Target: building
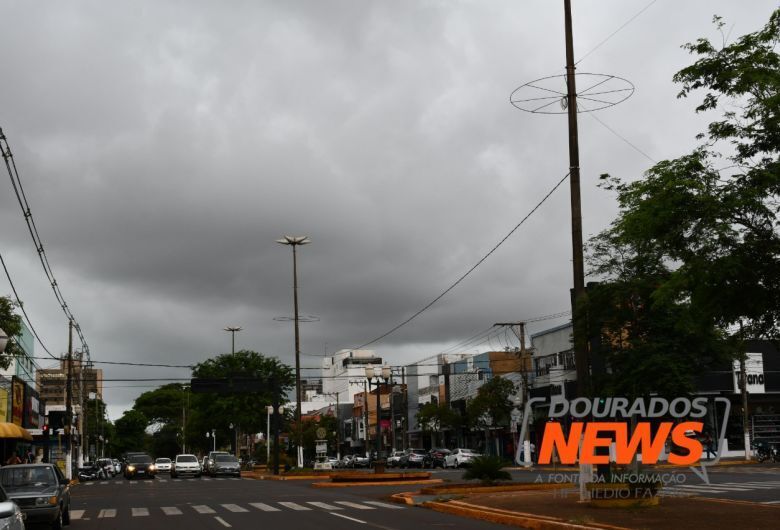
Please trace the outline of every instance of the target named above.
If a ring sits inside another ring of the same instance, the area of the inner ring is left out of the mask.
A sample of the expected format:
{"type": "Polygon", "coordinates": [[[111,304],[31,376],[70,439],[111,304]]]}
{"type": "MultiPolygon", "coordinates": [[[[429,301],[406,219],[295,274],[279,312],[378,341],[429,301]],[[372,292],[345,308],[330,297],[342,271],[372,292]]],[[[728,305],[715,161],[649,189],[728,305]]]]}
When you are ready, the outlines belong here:
{"type": "MultiPolygon", "coordinates": [[[[48,406],[66,405],[66,387],[68,371],[67,366],[67,359],[62,359],[59,368],[45,369],[37,369],[36,384],[40,398],[48,406]]],[[[86,363],[82,371],[82,361],[73,358],[72,365],[72,382],[73,402],[78,401],[83,379],[83,399],[87,400],[90,393],[95,393],[99,399],[102,399],[103,381],[103,373],[102,369],[91,368],[86,363]]]]}
{"type": "Polygon", "coordinates": [[[30,331],[23,321],[21,322],[22,332],[19,336],[14,337],[14,341],[20,348],[23,354],[12,357],[8,367],[4,369],[0,369],[0,374],[8,379],[15,377],[23,381],[30,386],[34,386],[36,379],[36,370],[37,366],[34,360],[34,338],[30,331]]]}
{"type": "Polygon", "coordinates": [[[330,357],[325,357],[322,362],[322,395],[335,399],[338,394],[338,403],[353,403],[355,395],[364,391],[367,383],[366,368],[371,367],[380,371],[384,361],[372,350],[341,350],[330,357]]]}

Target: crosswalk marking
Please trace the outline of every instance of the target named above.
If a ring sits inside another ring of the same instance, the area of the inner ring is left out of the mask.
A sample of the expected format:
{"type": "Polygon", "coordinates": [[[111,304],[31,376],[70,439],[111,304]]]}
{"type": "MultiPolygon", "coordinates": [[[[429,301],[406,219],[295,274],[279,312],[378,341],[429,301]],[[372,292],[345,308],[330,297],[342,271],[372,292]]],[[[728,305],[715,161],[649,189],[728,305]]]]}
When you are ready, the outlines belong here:
{"type": "Polygon", "coordinates": [[[85,512],[85,510],[71,510],[70,512],[70,516],[71,520],[76,520],[81,519],[81,518],[85,512]]]}
{"type": "Polygon", "coordinates": [[[167,479],[158,479],[160,483],[161,482],[162,483],[167,482],[167,479]]]}
{"type": "Polygon", "coordinates": [[[249,505],[263,511],[271,512],[280,511],[280,509],[269,505],[264,503],[249,503],[249,505]]]}
{"type": "Polygon", "coordinates": [[[175,507],[161,507],[162,510],[165,515],[181,515],[183,514],[181,510],[179,508],[175,507]]]}
{"type": "Polygon", "coordinates": [[[335,501],[335,503],[340,505],[349,507],[361,510],[371,510],[375,509],[375,508],[371,506],[367,506],[360,504],[352,502],[346,501],[335,501]]]}
{"type": "Polygon", "coordinates": [[[100,484],[108,484],[108,481],[101,481],[100,484]]]}
{"type": "Polygon", "coordinates": [[[149,516],[149,510],[146,508],[131,508],[132,515],[133,517],[144,516],[149,516]]]}
{"type": "Polygon", "coordinates": [[[316,507],[331,511],[342,510],[343,508],[335,506],[322,502],[316,502],[312,501],[306,503],[316,507]]]}
{"type": "Polygon", "coordinates": [[[236,513],[247,512],[248,510],[236,504],[221,504],[221,506],[230,511],[236,513]]]}
{"type": "Polygon", "coordinates": [[[363,501],[367,504],[368,504],[382,508],[395,509],[404,509],[400,506],[391,504],[378,501],[363,501]]]}
{"type": "Polygon", "coordinates": [[[101,509],[98,515],[98,518],[114,518],[116,515],[116,509],[101,509]]]}
{"type": "Polygon", "coordinates": [[[278,504],[296,511],[306,511],[311,510],[311,509],[305,506],[303,506],[294,502],[279,502],[278,504]]]}
{"type": "Polygon", "coordinates": [[[192,508],[197,512],[200,514],[213,514],[217,512],[208,506],[204,505],[193,505],[192,508]]]}

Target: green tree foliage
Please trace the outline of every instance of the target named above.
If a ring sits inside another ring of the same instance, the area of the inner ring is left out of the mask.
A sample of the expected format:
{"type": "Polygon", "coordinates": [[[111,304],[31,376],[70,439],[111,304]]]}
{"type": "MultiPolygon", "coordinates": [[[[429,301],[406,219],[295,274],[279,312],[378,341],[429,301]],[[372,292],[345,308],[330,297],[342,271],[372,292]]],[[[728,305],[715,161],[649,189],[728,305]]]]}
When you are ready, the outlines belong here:
{"type": "Polygon", "coordinates": [[[213,429],[217,429],[217,446],[228,447],[235,434],[229,425],[240,426],[241,432],[266,432],[266,407],[281,397],[281,403],[287,402],[286,395],[294,386],[294,375],[292,369],[275,358],[265,356],[254,351],[242,350],[232,354],[223,354],[198,364],[193,371],[193,377],[204,378],[227,378],[236,377],[261,379],[266,382],[257,393],[239,393],[232,395],[202,394],[192,394],[190,409],[191,413],[187,423],[188,445],[199,446],[203,449],[210,448],[212,440],[207,440],[204,435],[213,429]]]}
{"type": "Polygon", "coordinates": [[[510,481],[512,478],[510,474],[502,469],[505,464],[503,460],[497,456],[484,455],[476,458],[474,458],[470,466],[463,475],[464,480],[479,480],[486,484],[492,484],[500,480],[510,481]]]}
{"type": "Polygon", "coordinates": [[[304,458],[308,460],[315,457],[317,435],[317,430],[321,428],[325,429],[326,434],[323,439],[327,441],[329,450],[334,454],[337,444],[337,434],[338,425],[335,417],[331,415],[321,415],[317,421],[311,419],[302,421],[302,438],[304,450],[304,458]]]}
{"type": "Polygon", "coordinates": [[[115,447],[120,454],[129,451],[141,451],[148,450],[148,442],[149,436],[146,432],[146,429],[149,424],[148,420],[144,414],[136,410],[132,409],[125,412],[115,423],[116,439],[115,447]]]}
{"type": "Polygon", "coordinates": [[[431,403],[424,404],[416,414],[416,419],[421,428],[424,433],[431,435],[432,439],[432,445],[438,445],[434,436],[445,430],[454,430],[461,426],[462,420],[461,416],[454,410],[443,403],[431,403]]]}
{"type": "Polygon", "coordinates": [[[508,425],[513,407],[512,397],[517,391],[515,384],[506,378],[495,376],[479,388],[477,396],[467,404],[467,416],[471,425],[477,428],[486,429],[491,426],[497,426],[508,425]]]}
{"type": "MultiPolygon", "coordinates": [[[[22,320],[20,316],[15,313],[16,303],[12,301],[10,297],[0,297],[0,327],[9,338],[20,336],[22,332],[22,320]]],[[[4,352],[0,357],[0,367],[5,368],[9,366],[13,356],[21,353],[21,347],[13,340],[9,340],[4,352]]]]}
{"type": "Polygon", "coordinates": [[[612,372],[596,383],[609,390],[639,395],[651,390],[678,394],[692,389],[695,375],[739,349],[738,343],[724,349],[724,344],[740,324],[749,338],[776,338],[780,329],[780,237],[778,219],[780,187],[780,58],[775,50],[780,34],[780,11],[775,11],[764,28],[718,48],[704,37],[683,47],[699,59],[676,74],[674,80],[683,86],[678,97],[704,96],[696,111],[719,114],[700,138],[704,142],[691,153],[676,159],[662,161],[648,170],[643,178],[632,182],[603,175],[602,187],[617,193],[619,215],[609,228],[591,240],[588,254],[593,273],[603,280],[577,309],[588,327],[582,332],[600,337],[605,360],[612,372]]]}

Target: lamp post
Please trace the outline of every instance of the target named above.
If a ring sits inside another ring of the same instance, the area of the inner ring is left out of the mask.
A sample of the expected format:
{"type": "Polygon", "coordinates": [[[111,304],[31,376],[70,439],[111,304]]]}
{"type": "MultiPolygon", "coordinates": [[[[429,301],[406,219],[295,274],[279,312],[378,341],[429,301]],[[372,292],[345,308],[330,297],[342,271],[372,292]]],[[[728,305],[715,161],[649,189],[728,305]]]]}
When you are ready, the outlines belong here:
{"type": "Polygon", "coordinates": [[[372,384],[376,386],[377,390],[376,409],[376,457],[379,461],[382,447],[381,430],[381,424],[380,420],[381,414],[381,405],[380,401],[381,393],[381,386],[389,381],[391,377],[391,367],[386,365],[379,370],[375,370],[374,366],[367,366],[365,371],[369,386],[369,392],[372,384]]]}
{"type": "Polygon", "coordinates": [[[207,430],[206,435],[208,439],[210,435],[211,436],[213,444],[213,451],[216,451],[216,430],[212,429],[210,434],[207,430]]]}
{"type": "Polygon", "coordinates": [[[244,328],[237,326],[228,326],[222,329],[225,331],[231,333],[231,345],[232,343],[231,353],[234,354],[235,352],[235,333],[240,331],[244,328]]]}
{"type": "Polygon", "coordinates": [[[266,469],[270,469],[270,421],[271,415],[275,409],[272,405],[268,405],[266,409],[267,411],[266,441],[267,456],[266,459],[266,469]]]}
{"type": "Polygon", "coordinates": [[[0,327],[0,353],[4,352],[6,347],[9,340],[9,338],[7,334],[0,327]]]}
{"type": "Polygon", "coordinates": [[[300,346],[299,323],[298,300],[297,265],[297,258],[296,247],[304,245],[311,242],[307,236],[283,236],[283,238],[275,241],[280,244],[291,246],[293,251],[293,258],[294,324],[295,348],[296,393],[296,412],[295,416],[296,422],[298,454],[297,464],[299,468],[303,467],[303,452],[301,422],[301,399],[300,354],[300,346]]]}

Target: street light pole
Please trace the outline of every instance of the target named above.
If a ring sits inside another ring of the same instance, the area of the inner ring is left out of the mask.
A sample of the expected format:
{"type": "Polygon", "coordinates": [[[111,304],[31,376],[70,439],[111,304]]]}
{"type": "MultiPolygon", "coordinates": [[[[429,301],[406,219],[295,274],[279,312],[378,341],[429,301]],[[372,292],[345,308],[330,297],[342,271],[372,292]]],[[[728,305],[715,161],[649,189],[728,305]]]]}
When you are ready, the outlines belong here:
{"type": "Polygon", "coordinates": [[[391,376],[391,369],[388,365],[381,367],[381,371],[377,372],[373,366],[366,367],[366,376],[371,386],[372,380],[376,380],[375,384],[377,389],[376,410],[376,457],[378,461],[380,458],[382,448],[381,425],[381,388],[382,384],[388,382],[391,376]]]}
{"type": "Polygon", "coordinates": [[[223,329],[223,330],[231,333],[231,342],[232,346],[231,351],[232,354],[235,354],[235,333],[240,331],[244,328],[237,326],[228,326],[224,328],[223,329]]]}
{"type": "Polygon", "coordinates": [[[284,236],[276,242],[285,245],[291,246],[293,251],[293,263],[294,319],[295,353],[296,389],[296,411],[295,416],[296,422],[298,454],[297,465],[299,468],[303,467],[303,451],[301,421],[301,403],[302,399],[301,392],[300,359],[300,346],[299,323],[297,268],[297,256],[296,247],[307,244],[311,242],[307,236],[284,236]]]}

